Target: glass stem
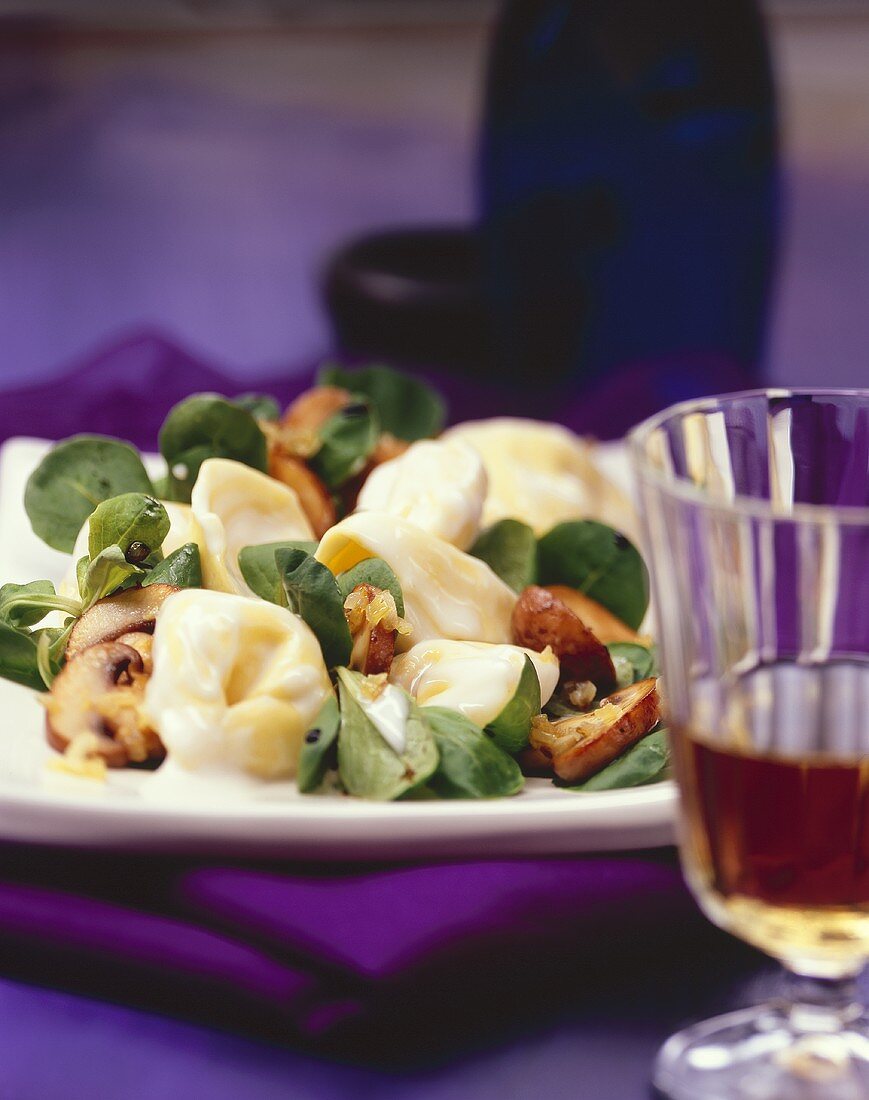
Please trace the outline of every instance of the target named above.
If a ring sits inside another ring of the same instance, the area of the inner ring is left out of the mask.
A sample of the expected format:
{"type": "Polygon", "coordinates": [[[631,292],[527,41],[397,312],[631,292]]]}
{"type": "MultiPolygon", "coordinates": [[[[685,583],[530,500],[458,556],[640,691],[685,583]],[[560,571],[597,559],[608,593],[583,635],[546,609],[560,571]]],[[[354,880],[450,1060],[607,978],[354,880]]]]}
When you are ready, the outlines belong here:
{"type": "Polygon", "coordinates": [[[857,987],[856,975],[849,975],[837,978],[817,978],[792,974],[788,999],[788,1016],[791,1025],[796,1032],[814,1033],[835,1033],[850,1022],[858,1018],[863,1011],[857,987]]]}

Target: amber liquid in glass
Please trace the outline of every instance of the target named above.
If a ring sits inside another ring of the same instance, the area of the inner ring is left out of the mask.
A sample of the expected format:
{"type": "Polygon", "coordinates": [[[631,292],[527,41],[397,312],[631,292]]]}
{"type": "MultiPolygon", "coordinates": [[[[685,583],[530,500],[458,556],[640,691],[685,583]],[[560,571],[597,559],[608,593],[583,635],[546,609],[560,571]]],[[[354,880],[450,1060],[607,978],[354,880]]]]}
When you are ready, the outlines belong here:
{"type": "MultiPolygon", "coordinates": [[[[683,855],[688,877],[708,915],[720,925],[780,959],[799,972],[816,977],[837,977],[858,971],[869,954],[869,753],[852,760],[834,759],[827,752],[794,758],[739,751],[695,730],[676,731],[676,755],[682,789],[684,822],[683,855]]],[[[860,720],[869,724],[869,712],[860,720]]]]}

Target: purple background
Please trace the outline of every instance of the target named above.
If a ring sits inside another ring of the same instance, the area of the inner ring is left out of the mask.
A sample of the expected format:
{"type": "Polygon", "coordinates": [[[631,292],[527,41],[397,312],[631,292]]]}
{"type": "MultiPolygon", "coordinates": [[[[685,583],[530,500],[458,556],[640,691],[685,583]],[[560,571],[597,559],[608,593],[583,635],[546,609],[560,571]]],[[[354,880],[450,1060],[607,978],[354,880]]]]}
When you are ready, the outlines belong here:
{"type": "MultiPolygon", "coordinates": [[[[466,220],[473,212],[473,170],[481,74],[488,38],[487,21],[468,3],[447,17],[401,21],[308,19],[303,27],[257,25],[236,35],[198,24],[134,33],[40,31],[36,26],[0,24],[0,385],[49,377],[131,332],[155,332],[235,378],[283,377],[305,370],[331,346],[315,282],[324,257],[348,236],[382,225],[466,220]]],[[[777,303],[766,376],[778,384],[854,385],[867,378],[869,272],[868,159],[865,126],[869,17],[849,15],[827,20],[798,13],[771,19],[771,34],[781,93],[787,206],[777,303]]]]}

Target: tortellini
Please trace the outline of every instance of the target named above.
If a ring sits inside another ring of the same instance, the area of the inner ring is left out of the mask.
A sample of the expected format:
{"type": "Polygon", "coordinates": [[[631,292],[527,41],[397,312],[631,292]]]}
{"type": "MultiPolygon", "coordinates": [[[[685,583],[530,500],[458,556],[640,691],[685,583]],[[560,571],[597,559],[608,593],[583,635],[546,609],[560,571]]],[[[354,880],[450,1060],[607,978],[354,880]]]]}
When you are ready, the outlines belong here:
{"type": "Polygon", "coordinates": [[[209,459],[202,464],[192,492],[191,502],[196,540],[200,546],[204,586],[212,590],[253,596],[243,577],[238,564],[238,554],[245,546],[282,541],[314,540],[313,530],[294,490],[267,475],[235,461],[224,459],[209,459]]]}
{"type": "Polygon", "coordinates": [[[405,608],[405,618],[412,628],[409,636],[399,636],[397,644],[404,647],[429,638],[446,638],[505,643],[511,641],[511,616],[517,596],[486,564],[403,519],[383,512],[362,512],[351,515],[325,533],[315,556],[336,575],[371,557],[380,557],[391,567],[401,585],[405,608]]]}
{"type": "Polygon", "coordinates": [[[532,660],[540,685],[542,706],[548,701],[559,681],[559,661],[549,648],[541,654],[515,646],[433,639],[421,643],[394,659],[388,679],[409,692],[421,706],[439,706],[459,711],[482,728],[494,720],[512,699],[518,687],[526,655],[532,660]]]}
{"type": "Polygon", "coordinates": [[[458,424],[445,433],[445,440],[462,440],[472,445],[481,455],[488,477],[488,492],[482,518],[486,527],[508,516],[527,522],[539,536],[561,521],[579,518],[595,518],[629,534],[636,528],[635,511],[627,495],[600,472],[593,459],[593,449],[590,444],[562,426],[528,419],[504,417],[458,424]]]}
{"type": "Polygon", "coordinates": [[[401,455],[376,467],[368,477],[359,495],[357,510],[387,512],[400,517],[462,549],[469,547],[478,534],[488,483],[482,460],[473,447],[459,439],[447,440],[424,440],[414,443],[401,455]]]}
{"type": "Polygon", "coordinates": [[[268,780],[294,776],[303,739],[332,688],[315,635],[298,616],[274,604],[229,594],[189,588],[169,596],[158,614],[153,643],[153,672],[146,689],[145,710],[167,749],[169,761],[188,772],[215,774],[242,774],[268,780]]]}

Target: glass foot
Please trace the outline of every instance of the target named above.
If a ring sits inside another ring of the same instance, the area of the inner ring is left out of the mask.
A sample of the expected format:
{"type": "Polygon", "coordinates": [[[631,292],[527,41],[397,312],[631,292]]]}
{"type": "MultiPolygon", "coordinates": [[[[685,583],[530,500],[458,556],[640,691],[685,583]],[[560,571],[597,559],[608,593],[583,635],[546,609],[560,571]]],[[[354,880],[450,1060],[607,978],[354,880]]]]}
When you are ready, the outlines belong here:
{"type": "Polygon", "coordinates": [[[766,1004],[727,1014],[692,1026],[671,1037],[660,1050],[655,1066],[654,1083],[660,1093],[671,1100],[865,1100],[869,1095],[869,1018],[859,1007],[833,1015],[814,1006],[766,1004]]]}

